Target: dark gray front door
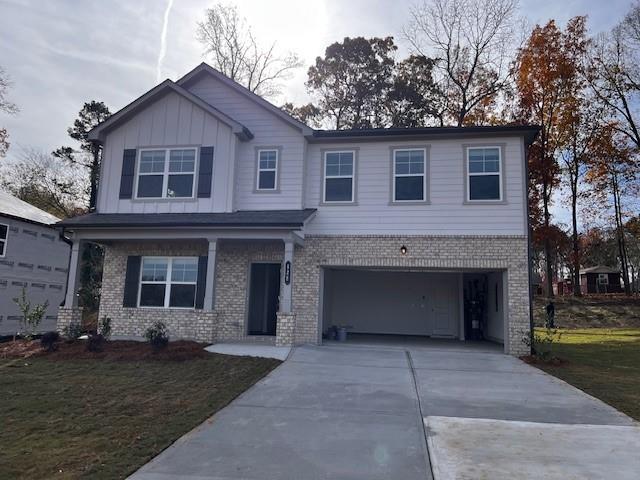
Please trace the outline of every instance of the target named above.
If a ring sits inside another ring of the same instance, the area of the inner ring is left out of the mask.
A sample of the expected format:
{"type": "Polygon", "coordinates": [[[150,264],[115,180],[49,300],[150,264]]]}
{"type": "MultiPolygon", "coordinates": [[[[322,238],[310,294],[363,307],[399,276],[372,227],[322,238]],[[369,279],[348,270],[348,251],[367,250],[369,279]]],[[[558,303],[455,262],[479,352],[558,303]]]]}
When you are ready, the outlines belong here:
{"type": "Polygon", "coordinates": [[[249,304],[248,334],[252,335],[276,335],[276,317],[278,309],[278,301],[280,290],[280,264],[264,263],[255,263],[251,264],[250,281],[249,304]]]}

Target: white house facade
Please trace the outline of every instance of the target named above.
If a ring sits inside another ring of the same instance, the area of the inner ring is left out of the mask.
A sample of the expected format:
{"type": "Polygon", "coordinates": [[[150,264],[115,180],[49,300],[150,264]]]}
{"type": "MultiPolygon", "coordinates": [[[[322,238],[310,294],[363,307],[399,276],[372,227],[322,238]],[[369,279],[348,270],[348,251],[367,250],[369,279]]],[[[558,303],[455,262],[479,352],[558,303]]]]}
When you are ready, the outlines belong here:
{"type": "Polygon", "coordinates": [[[111,318],[115,335],[140,336],[156,319],[166,322],[172,337],[207,341],[252,341],[286,345],[320,342],[334,326],[347,326],[355,333],[415,335],[463,339],[478,336],[504,344],[505,352],[516,355],[529,352],[523,340],[530,333],[530,313],[525,151],[537,133],[537,127],[523,126],[353,130],[334,131],[312,130],[203,63],[177,82],[167,80],[109,118],[89,135],[104,146],[97,211],[59,223],[73,243],[67,297],[59,315],[59,327],[81,318],[76,296],[79,245],[86,240],[106,246],[100,314],[111,318]],[[476,302],[482,303],[480,317],[469,318],[476,302]]]}

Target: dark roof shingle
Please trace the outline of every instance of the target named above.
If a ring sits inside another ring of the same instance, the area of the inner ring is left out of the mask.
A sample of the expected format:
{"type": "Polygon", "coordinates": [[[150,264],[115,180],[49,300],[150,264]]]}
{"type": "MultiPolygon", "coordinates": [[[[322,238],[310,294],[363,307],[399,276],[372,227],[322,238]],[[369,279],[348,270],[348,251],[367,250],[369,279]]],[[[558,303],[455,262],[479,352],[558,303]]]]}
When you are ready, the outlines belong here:
{"type": "Polygon", "coordinates": [[[284,227],[301,227],[307,219],[309,219],[316,209],[305,209],[301,210],[275,210],[253,211],[241,211],[226,213],[167,213],[145,214],[127,214],[111,213],[107,214],[93,213],[71,218],[61,221],[56,225],[71,229],[87,228],[144,227],[284,227]]]}

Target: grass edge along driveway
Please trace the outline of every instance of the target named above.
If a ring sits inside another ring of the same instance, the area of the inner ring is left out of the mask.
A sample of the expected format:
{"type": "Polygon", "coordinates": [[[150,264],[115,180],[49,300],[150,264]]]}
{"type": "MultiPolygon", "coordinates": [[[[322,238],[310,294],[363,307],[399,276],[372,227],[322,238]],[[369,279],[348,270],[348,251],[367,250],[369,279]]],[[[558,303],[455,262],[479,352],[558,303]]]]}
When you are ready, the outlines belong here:
{"type": "MultiPolygon", "coordinates": [[[[640,328],[630,328],[609,329],[601,328],[588,328],[586,329],[559,329],[552,347],[554,355],[567,362],[561,365],[539,364],[535,366],[598,398],[640,422],[640,328]]],[[[537,329],[539,334],[544,334],[544,330],[537,329]]]]}

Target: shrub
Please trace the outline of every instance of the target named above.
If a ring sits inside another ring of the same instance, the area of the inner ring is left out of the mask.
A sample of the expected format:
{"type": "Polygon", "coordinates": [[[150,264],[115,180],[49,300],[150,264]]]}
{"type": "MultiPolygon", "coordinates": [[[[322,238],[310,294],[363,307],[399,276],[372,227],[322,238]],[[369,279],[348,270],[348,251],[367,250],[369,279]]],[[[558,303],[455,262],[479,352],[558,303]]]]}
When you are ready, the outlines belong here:
{"type": "Polygon", "coordinates": [[[146,330],[145,335],[144,335],[154,350],[159,350],[168,346],[169,338],[165,323],[158,321],[146,330]]]}
{"type": "Polygon", "coordinates": [[[78,339],[82,334],[82,326],[78,323],[72,323],[63,328],[63,335],[67,340],[72,342],[78,339]]]}
{"type": "Polygon", "coordinates": [[[109,340],[111,336],[112,329],[111,325],[111,321],[110,317],[103,317],[100,322],[99,328],[99,332],[104,338],[104,340],[109,340]]]}
{"type": "Polygon", "coordinates": [[[87,340],[86,349],[91,352],[98,352],[102,351],[103,346],[105,338],[102,334],[98,333],[99,334],[93,334],[89,335],[87,340]]]}
{"type": "MultiPolygon", "coordinates": [[[[20,297],[13,298],[13,300],[22,314],[20,322],[21,333],[26,337],[29,338],[35,333],[45,314],[49,304],[47,300],[42,304],[38,304],[32,305],[31,301],[27,298],[26,290],[23,286],[20,297]]],[[[14,342],[16,336],[14,334],[14,342]]]]}
{"type": "Polygon", "coordinates": [[[533,345],[531,342],[531,337],[525,336],[522,341],[526,345],[532,348],[532,354],[543,362],[552,362],[555,360],[554,349],[554,345],[559,342],[562,336],[561,332],[559,333],[557,329],[549,328],[545,328],[543,333],[534,330],[533,335],[533,345]]]}
{"type": "Polygon", "coordinates": [[[42,348],[49,352],[55,351],[56,347],[56,342],[59,341],[60,337],[59,333],[56,331],[51,331],[43,334],[40,341],[42,348]]]}

